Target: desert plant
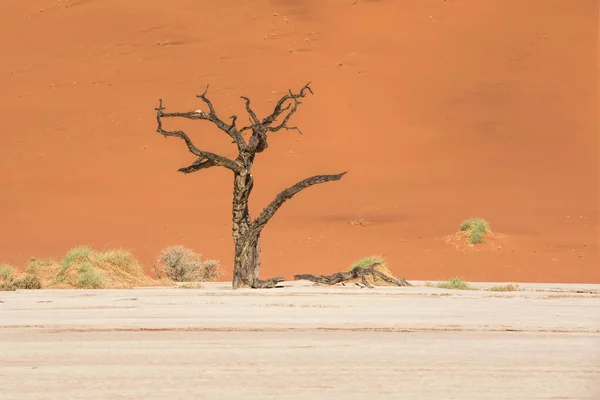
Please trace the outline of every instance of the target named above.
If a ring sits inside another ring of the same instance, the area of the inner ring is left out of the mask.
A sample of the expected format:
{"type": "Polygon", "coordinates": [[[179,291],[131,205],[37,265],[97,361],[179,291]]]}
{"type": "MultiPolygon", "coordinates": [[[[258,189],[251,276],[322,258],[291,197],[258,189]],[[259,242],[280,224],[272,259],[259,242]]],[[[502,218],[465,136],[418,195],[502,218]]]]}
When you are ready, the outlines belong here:
{"type": "Polygon", "coordinates": [[[468,282],[466,282],[463,278],[459,277],[453,277],[448,280],[444,282],[439,282],[436,286],[439,288],[445,289],[466,290],[470,290],[472,289],[468,282]]]}
{"type": "Polygon", "coordinates": [[[78,288],[96,289],[104,287],[104,279],[101,273],[93,266],[93,258],[97,255],[89,246],[79,246],[68,251],[61,263],[61,268],[52,281],[52,285],[60,285],[68,282],[78,288]]]}
{"type": "Polygon", "coordinates": [[[87,246],[79,246],[68,251],[61,263],[62,268],[65,269],[72,265],[74,263],[79,263],[89,261],[92,254],[92,249],[87,246]]]}
{"type": "Polygon", "coordinates": [[[368,256],[354,262],[349,269],[350,271],[357,267],[359,267],[363,269],[367,269],[371,267],[372,265],[377,264],[381,264],[382,266],[386,266],[386,262],[383,256],[377,255],[371,255],[373,256],[368,256]]]}
{"type": "Polygon", "coordinates": [[[12,266],[5,264],[0,264],[0,291],[13,291],[17,289],[14,285],[14,270],[12,266]]]}
{"type": "Polygon", "coordinates": [[[5,264],[0,264],[0,291],[13,291],[19,289],[41,289],[41,283],[39,278],[34,275],[29,274],[22,276],[18,276],[12,266],[5,264]]]}
{"type": "Polygon", "coordinates": [[[261,120],[252,109],[250,99],[242,96],[250,124],[241,128],[236,127],[237,116],[230,116],[231,123],[227,123],[218,116],[211,101],[207,97],[208,85],[203,94],[197,96],[205,103],[208,111],[201,110],[167,113],[160,98],[156,109],[157,125],[157,132],[166,137],[176,137],[183,140],[187,148],[197,159],[190,165],[178,170],[187,174],[214,167],[223,167],[233,172],[233,216],[232,233],[234,241],[234,263],[232,287],[272,288],[285,279],[280,277],[263,280],[259,279],[260,257],[259,241],[262,230],[285,202],[306,188],[319,184],[339,180],[346,174],[324,175],[317,175],[305,179],[280,192],[263,210],[254,220],[250,217],[249,200],[254,184],[252,169],[257,154],[268,148],[267,137],[270,133],[285,130],[299,131],[297,127],[287,125],[290,119],[296,111],[302,99],[313,91],[307,83],[298,93],[289,92],[278,100],[272,112],[261,120]],[[168,131],[163,128],[163,118],[176,118],[209,121],[230,138],[239,152],[234,159],[200,149],[195,145],[187,134],[180,130],[168,131]],[[243,137],[247,132],[249,135],[247,140],[243,137]]]}
{"type": "Polygon", "coordinates": [[[105,251],[97,252],[95,254],[96,259],[100,262],[109,264],[123,271],[133,274],[137,274],[141,268],[138,262],[133,253],[128,250],[122,249],[113,249],[105,251]]]}
{"type": "Polygon", "coordinates": [[[202,271],[201,269],[200,281],[214,281],[220,278],[223,274],[223,270],[219,260],[210,259],[205,261],[204,259],[202,271]]]}
{"type": "Polygon", "coordinates": [[[513,284],[507,284],[503,285],[496,285],[492,286],[489,290],[491,291],[498,292],[519,291],[520,291],[519,285],[513,284]]]}
{"type": "Polygon", "coordinates": [[[0,281],[0,291],[16,291],[17,289],[12,281],[0,281]]]}
{"type": "Polygon", "coordinates": [[[41,289],[42,285],[40,279],[35,275],[29,274],[25,275],[17,278],[12,282],[15,289],[26,289],[28,290],[41,289]]]}
{"type": "Polygon", "coordinates": [[[14,278],[15,274],[15,271],[13,267],[7,264],[0,264],[0,280],[7,282],[11,282],[14,278]]]}
{"type": "Polygon", "coordinates": [[[80,288],[91,289],[99,289],[104,287],[104,278],[100,271],[94,267],[91,263],[87,262],[83,262],[78,268],[78,277],[76,281],[76,287],[80,288]]]}
{"type": "Polygon", "coordinates": [[[128,288],[136,286],[153,286],[159,283],[145,275],[142,267],[130,250],[120,249],[109,249],[102,251],[96,251],[85,245],[69,250],[61,262],[31,260],[27,268],[28,272],[34,274],[40,278],[44,287],[59,288],[83,288],[87,289],[110,288],[128,288]]]}
{"type": "Polygon", "coordinates": [[[155,275],[160,279],[164,276],[174,281],[179,282],[213,281],[219,278],[222,274],[222,270],[220,264],[217,260],[210,260],[202,261],[201,255],[188,248],[180,246],[170,246],[162,250],[158,256],[154,267],[155,275]]]}
{"type": "Polygon", "coordinates": [[[28,261],[25,271],[26,271],[26,273],[35,275],[43,268],[52,266],[57,264],[58,263],[54,260],[50,259],[45,259],[39,260],[33,257],[28,261]]]}
{"type": "Polygon", "coordinates": [[[460,226],[460,230],[468,233],[469,243],[474,244],[484,243],[484,236],[490,232],[489,223],[482,219],[475,218],[463,221],[460,226]]]}

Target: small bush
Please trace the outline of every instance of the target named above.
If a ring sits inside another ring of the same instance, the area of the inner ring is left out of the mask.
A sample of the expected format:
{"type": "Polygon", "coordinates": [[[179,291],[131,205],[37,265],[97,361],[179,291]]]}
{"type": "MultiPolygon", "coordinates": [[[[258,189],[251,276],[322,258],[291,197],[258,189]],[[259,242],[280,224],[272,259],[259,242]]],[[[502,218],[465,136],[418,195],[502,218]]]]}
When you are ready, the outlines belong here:
{"type": "Polygon", "coordinates": [[[61,262],[61,268],[54,278],[51,283],[52,286],[73,286],[77,288],[88,289],[95,289],[104,287],[104,280],[102,274],[93,266],[92,259],[95,254],[91,248],[87,246],[81,246],[69,250],[61,262]]]}
{"type": "Polygon", "coordinates": [[[13,282],[13,286],[17,289],[23,289],[30,290],[41,289],[42,286],[39,277],[34,275],[29,274],[16,278],[13,282]]]}
{"type": "Polygon", "coordinates": [[[0,291],[16,291],[17,289],[12,281],[0,281],[0,291]]]}
{"type": "Polygon", "coordinates": [[[498,292],[520,291],[519,285],[511,284],[507,284],[503,285],[496,285],[492,286],[489,290],[491,291],[498,292]]]}
{"type": "Polygon", "coordinates": [[[41,283],[39,278],[34,275],[29,274],[22,276],[17,276],[13,267],[5,264],[1,264],[0,267],[0,291],[14,291],[18,289],[41,289],[41,283]]]}
{"type": "Polygon", "coordinates": [[[170,279],[177,282],[186,282],[213,281],[219,278],[222,274],[222,269],[220,263],[216,260],[210,260],[202,261],[201,255],[190,249],[180,246],[171,246],[162,250],[157,258],[154,268],[155,275],[160,279],[165,276],[170,279]]]}
{"type": "Polygon", "coordinates": [[[365,257],[359,260],[354,262],[349,269],[351,272],[354,268],[359,267],[363,269],[365,269],[370,268],[373,264],[377,264],[378,263],[385,267],[386,266],[386,262],[383,256],[376,255],[372,255],[372,256],[365,257]]]}
{"type": "Polygon", "coordinates": [[[440,282],[436,285],[438,288],[447,289],[466,290],[470,290],[472,289],[468,282],[466,282],[463,278],[459,277],[454,277],[444,282],[440,282]]]}
{"type": "Polygon", "coordinates": [[[469,219],[462,222],[460,226],[460,230],[468,233],[469,242],[472,244],[476,244],[483,243],[485,234],[490,233],[489,223],[482,219],[469,219]]]}
{"type": "Polygon", "coordinates": [[[7,264],[0,264],[0,279],[1,281],[10,282],[14,279],[15,273],[14,268],[11,266],[7,264]]]}

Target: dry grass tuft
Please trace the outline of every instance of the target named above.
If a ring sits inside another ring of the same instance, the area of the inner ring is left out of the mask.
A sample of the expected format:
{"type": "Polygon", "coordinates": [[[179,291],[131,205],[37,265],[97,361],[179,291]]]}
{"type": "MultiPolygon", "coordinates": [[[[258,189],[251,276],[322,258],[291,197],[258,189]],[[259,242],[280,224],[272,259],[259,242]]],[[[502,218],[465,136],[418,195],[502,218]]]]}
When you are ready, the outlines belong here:
{"type": "Polygon", "coordinates": [[[436,287],[444,289],[463,290],[473,290],[473,289],[463,278],[459,277],[454,277],[444,282],[439,282],[436,286],[436,287]]]}
{"type": "Polygon", "coordinates": [[[141,266],[130,251],[122,249],[113,249],[105,251],[96,251],[86,246],[80,246],[70,250],[60,262],[52,260],[39,260],[31,259],[26,270],[40,279],[43,287],[59,289],[68,288],[92,289],[113,288],[129,288],[137,286],[157,286],[161,284],[145,275],[141,266]]]}
{"type": "Polygon", "coordinates": [[[521,290],[518,284],[506,284],[504,285],[495,285],[493,286],[488,290],[492,291],[497,292],[502,292],[519,291],[521,290]]]}
{"type": "Polygon", "coordinates": [[[31,258],[26,266],[25,274],[18,276],[10,266],[0,265],[0,290],[33,289],[47,288],[56,289],[98,289],[107,288],[111,289],[128,288],[139,286],[160,286],[166,283],[149,278],[143,271],[142,267],[130,251],[123,249],[112,249],[105,251],[96,251],[87,246],[81,246],[71,249],[59,262],[51,259],[43,260],[31,258]]]}
{"type": "Polygon", "coordinates": [[[202,289],[203,287],[200,282],[186,282],[178,285],[177,286],[178,288],[187,289],[202,289]]]}
{"type": "Polygon", "coordinates": [[[0,291],[14,291],[20,289],[41,289],[41,282],[37,276],[29,274],[17,274],[15,270],[12,266],[5,264],[0,264],[0,291]]]}
{"type": "Polygon", "coordinates": [[[0,281],[11,281],[13,280],[15,275],[15,271],[13,267],[7,264],[0,264],[0,281]]]}
{"type": "Polygon", "coordinates": [[[38,276],[28,274],[21,276],[14,279],[13,284],[16,289],[33,290],[42,288],[41,281],[38,276]]]}

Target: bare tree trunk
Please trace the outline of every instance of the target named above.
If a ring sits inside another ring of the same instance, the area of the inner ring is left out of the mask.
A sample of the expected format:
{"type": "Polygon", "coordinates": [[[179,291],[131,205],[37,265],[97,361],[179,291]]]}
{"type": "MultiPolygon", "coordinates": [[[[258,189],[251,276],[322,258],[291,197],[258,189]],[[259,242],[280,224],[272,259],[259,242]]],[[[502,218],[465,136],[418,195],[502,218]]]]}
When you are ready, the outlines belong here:
{"type": "Polygon", "coordinates": [[[234,272],[232,285],[233,289],[246,288],[273,288],[279,283],[285,280],[283,277],[277,277],[264,280],[259,279],[260,261],[260,253],[259,236],[249,233],[235,241],[235,249],[234,272]]]}
{"type": "MultiPolygon", "coordinates": [[[[260,261],[260,247],[259,242],[260,234],[260,230],[256,229],[251,229],[251,225],[248,204],[249,197],[253,187],[253,176],[246,169],[234,175],[234,184],[233,207],[232,211],[233,217],[233,226],[232,233],[235,245],[235,251],[233,280],[232,285],[233,289],[252,287],[253,288],[267,288],[274,287],[285,278],[276,277],[264,281],[259,279],[260,261]]],[[[252,162],[251,159],[246,161],[250,166],[252,162]]]]}
{"type": "Polygon", "coordinates": [[[246,235],[235,240],[235,255],[234,264],[233,289],[248,287],[255,287],[258,280],[260,267],[260,253],[259,238],[252,235],[246,235]]]}

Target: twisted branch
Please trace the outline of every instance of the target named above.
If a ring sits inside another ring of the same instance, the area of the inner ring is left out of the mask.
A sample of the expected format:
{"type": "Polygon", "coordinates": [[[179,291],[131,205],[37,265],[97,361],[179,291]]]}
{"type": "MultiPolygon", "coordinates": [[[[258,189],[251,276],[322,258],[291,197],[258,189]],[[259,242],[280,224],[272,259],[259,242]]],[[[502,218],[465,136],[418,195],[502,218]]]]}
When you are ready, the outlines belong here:
{"type": "Polygon", "coordinates": [[[221,166],[229,169],[237,173],[241,172],[243,168],[240,164],[226,157],[214,153],[201,150],[196,147],[186,133],[182,131],[168,131],[163,129],[162,120],[163,117],[182,117],[190,119],[204,119],[213,121],[211,115],[201,112],[175,113],[164,113],[165,109],[163,105],[162,99],[159,99],[159,107],[155,109],[157,112],[157,132],[166,137],[177,137],[183,140],[186,144],[190,152],[199,158],[194,163],[188,167],[180,168],[179,171],[185,173],[189,173],[215,166],[221,166]]]}
{"type": "Polygon", "coordinates": [[[277,102],[272,113],[266,117],[260,122],[255,114],[250,107],[250,100],[245,97],[241,96],[246,102],[246,109],[251,118],[252,125],[241,128],[240,131],[242,133],[247,130],[253,130],[255,133],[257,126],[261,128],[262,132],[275,132],[282,129],[291,130],[295,130],[302,134],[301,130],[297,127],[287,125],[290,119],[296,111],[301,102],[299,99],[306,97],[307,92],[314,94],[310,86],[310,81],[295,95],[291,90],[277,102]],[[288,110],[289,110],[281,122],[275,126],[271,126],[278,118],[288,110]],[[285,103],[290,100],[292,101],[284,107],[285,103]]]}
{"type": "Polygon", "coordinates": [[[373,285],[369,284],[366,279],[366,276],[372,275],[374,283],[379,278],[389,283],[399,286],[414,286],[403,278],[396,279],[383,273],[375,268],[381,265],[380,263],[374,263],[368,268],[363,268],[358,266],[347,272],[340,272],[327,276],[317,276],[309,274],[299,274],[294,276],[294,280],[306,280],[320,284],[333,285],[356,279],[361,279],[362,284],[366,287],[373,288],[373,285]]]}
{"type": "MultiPolygon", "coordinates": [[[[220,119],[217,114],[211,101],[206,96],[209,86],[207,85],[204,92],[196,97],[201,99],[209,108],[209,114],[201,110],[179,113],[165,113],[161,111],[161,117],[171,118],[172,117],[179,117],[194,120],[207,120],[213,123],[222,131],[232,138],[234,143],[236,143],[239,151],[241,151],[245,148],[246,144],[241,134],[236,128],[235,124],[237,117],[234,115],[229,118],[232,119],[231,125],[227,124],[220,119]]],[[[163,111],[166,108],[162,108],[163,111]]]]}

